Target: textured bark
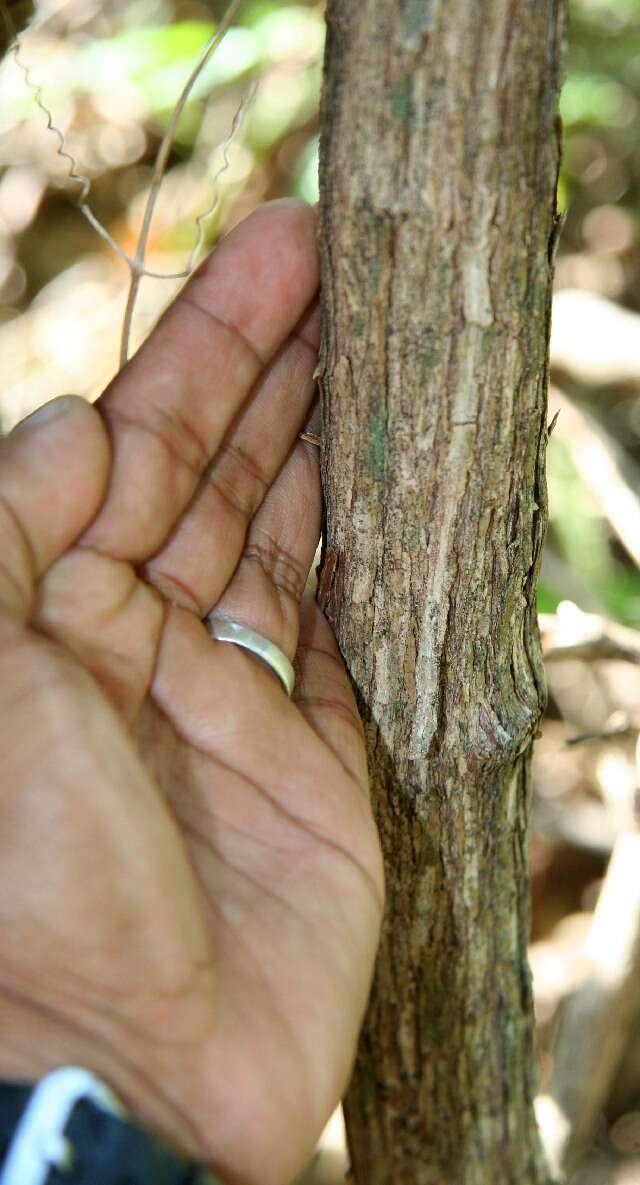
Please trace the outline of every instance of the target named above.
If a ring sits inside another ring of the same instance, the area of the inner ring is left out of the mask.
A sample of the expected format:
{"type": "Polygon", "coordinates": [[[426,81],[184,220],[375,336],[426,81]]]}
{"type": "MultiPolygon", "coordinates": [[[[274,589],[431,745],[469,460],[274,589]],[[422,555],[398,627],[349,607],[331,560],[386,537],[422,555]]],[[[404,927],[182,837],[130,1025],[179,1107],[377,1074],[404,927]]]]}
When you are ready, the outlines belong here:
{"type": "Polygon", "coordinates": [[[526,955],[529,920],[527,856],[531,746],[545,697],[536,614],[536,581],[546,518],[544,473],[549,316],[556,219],[555,197],[559,152],[556,116],[562,36],[562,0],[329,0],[321,162],[323,466],[329,560],[337,564],[327,607],[359,696],[367,734],[373,799],[387,861],[388,907],[374,988],[345,1112],[357,1185],[535,1185],[547,1179],[533,1118],[535,1080],[530,981],[526,955]]]}

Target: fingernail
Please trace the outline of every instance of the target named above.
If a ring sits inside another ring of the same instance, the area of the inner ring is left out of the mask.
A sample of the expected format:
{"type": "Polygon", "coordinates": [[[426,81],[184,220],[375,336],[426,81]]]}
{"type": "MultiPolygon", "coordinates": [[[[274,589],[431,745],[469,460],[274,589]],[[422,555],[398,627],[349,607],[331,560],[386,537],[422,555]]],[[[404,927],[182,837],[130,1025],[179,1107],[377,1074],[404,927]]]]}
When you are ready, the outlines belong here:
{"type": "Polygon", "coordinates": [[[69,395],[55,398],[44,404],[19,422],[14,430],[35,427],[62,416],[74,406],[78,397],[69,395]]]}

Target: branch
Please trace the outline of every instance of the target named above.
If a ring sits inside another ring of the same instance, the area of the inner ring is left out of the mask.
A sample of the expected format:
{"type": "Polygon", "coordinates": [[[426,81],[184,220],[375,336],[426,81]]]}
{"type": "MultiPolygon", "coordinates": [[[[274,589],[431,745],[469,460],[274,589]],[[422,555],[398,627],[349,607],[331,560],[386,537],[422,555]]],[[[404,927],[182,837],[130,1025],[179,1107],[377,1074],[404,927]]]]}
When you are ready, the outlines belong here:
{"type": "Polygon", "coordinates": [[[222,163],[212,179],[212,196],[209,206],[199,214],[196,220],[197,233],[185,271],[186,275],[191,274],[203,241],[204,233],[204,223],[214,212],[217,207],[219,199],[219,181],[229,167],[229,150],[241,125],[247,107],[254,102],[258,88],[257,80],[251,89],[242,99],[239,107],[234,116],[229,133],[222,146],[222,163]]]}
{"type": "MultiPolygon", "coordinates": [[[[212,197],[208,207],[196,217],[196,223],[197,233],[186,266],[180,271],[175,273],[155,272],[143,267],[139,275],[149,278],[174,280],[184,279],[191,275],[204,238],[204,223],[215,211],[219,202],[219,180],[228,169],[230,163],[228,153],[240,127],[247,107],[253,103],[260,83],[256,81],[250,91],[242,98],[233,119],[229,133],[222,145],[223,162],[212,178],[212,197]]],[[[133,261],[126,257],[129,263],[133,271],[133,261]]]]}
{"type": "Polygon", "coordinates": [[[216,208],[219,200],[219,180],[229,166],[229,149],[241,124],[245,110],[255,97],[258,83],[243,97],[234,117],[229,134],[222,146],[222,164],[212,179],[213,191],[210,205],[196,217],[196,237],[185,269],[178,273],[153,273],[144,267],[149,234],[155,208],[179,121],[195,82],[226,34],[240,7],[242,0],[232,0],[217,30],[207,41],[180,94],[158,151],[135,254],[132,258],[124,251],[94,214],[87,200],[91,185],[89,177],[81,173],[76,158],[67,150],[64,134],[54,121],[52,113],[43,100],[43,89],[32,80],[29,68],[21,56],[21,40],[5,0],[0,0],[0,11],[16,63],[23,75],[27,86],[33,93],[35,102],[46,118],[48,128],[58,140],[57,155],[67,163],[69,179],[80,186],[78,207],[90,225],[128,267],[130,274],[130,282],[121,338],[120,366],[127,362],[133,317],[141,279],[144,275],[162,279],[180,279],[190,276],[204,237],[203,224],[216,208]]]}
{"type": "Polygon", "coordinates": [[[563,602],[559,607],[557,614],[539,614],[544,659],[548,662],[575,659],[586,661],[621,660],[640,665],[640,632],[613,622],[599,615],[585,613],[571,602],[563,602]]]}
{"type": "Polygon", "coordinates": [[[538,1100],[537,1107],[542,1137],[552,1171],[565,1178],[573,1173],[593,1138],[599,1116],[637,1020],[640,1007],[640,834],[621,835],[616,842],[588,937],[585,952],[591,966],[587,979],[565,1002],[561,1014],[555,1049],[553,1072],[548,1094],[538,1100]]]}
{"type": "MultiPolygon", "coordinates": [[[[45,116],[47,123],[47,130],[53,133],[58,142],[57,155],[67,163],[69,180],[80,185],[79,207],[83,209],[90,187],[90,181],[87,176],[78,172],[78,163],[76,159],[66,148],[64,134],[54,122],[52,113],[43,101],[43,91],[41,86],[32,80],[30,70],[21,57],[21,43],[20,38],[13,29],[11,50],[16,64],[24,77],[26,86],[33,94],[35,103],[45,116]]],[[[3,7],[3,15],[8,28],[12,29],[11,18],[8,12],[3,7]]]]}
{"type": "MultiPolygon", "coordinates": [[[[584,950],[590,966],[585,982],[563,1002],[555,1045],[553,1071],[548,1093],[536,1101],[543,1143],[552,1171],[564,1180],[572,1176],[593,1140],[599,1118],[640,1013],[640,833],[624,831],[616,840],[584,950]]],[[[556,616],[541,616],[540,622],[545,660],[568,658],[593,659],[614,658],[640,664],[640,634],[566,603],[556,616]]]]}
{"type": "Polygon", "coordinates": [[[6,7],[5,1],[1,0],[3,19],[11,45],[11,50],[16,64],[23,75],[27,87],[33,94],[35,103],[45,116],[47,123],[47,130],[53,133],[58,142],[57,155],[67,163],[69,180],[81,186],[78,201],[78,208],[92,227],[121,259],[131,268],[132,261],[96,217],[87,201],[90,188],[90,179],[79,171],[78,160],[67,150],[64,134],[54,121],[53,114],[44,101],[42,87],[32,80],[30,69],[21,57],[21,37],[14,23],[13,13],[6,7]]]}
{"type": "Polygon", "coordinates": [[[132,322],[141,279],[143,274],[147,245],[154,211],[179,121],[193,87],[203,69],[226,34],[241,5],[242,0],[232,0],[216,32],[209,38],[184,86],[175,106],[168,126],[158,151],[135,254],[131,262],[131,278],[123,325],[120,355],[120,367],[124,366],[128,359],[132,322]]]}

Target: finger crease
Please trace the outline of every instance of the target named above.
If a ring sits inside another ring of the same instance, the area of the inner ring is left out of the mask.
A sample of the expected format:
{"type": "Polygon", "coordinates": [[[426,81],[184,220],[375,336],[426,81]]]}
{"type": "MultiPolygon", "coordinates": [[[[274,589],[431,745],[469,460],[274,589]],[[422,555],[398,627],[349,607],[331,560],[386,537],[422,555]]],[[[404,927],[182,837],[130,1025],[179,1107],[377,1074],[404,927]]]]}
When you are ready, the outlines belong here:
{"type": "MultiPolygon", "coordinates": [[[[380,909],[383,907],[375,880],[370,872],[354,853],[313,826],[310,821],[288,809],[279,799],[276,793],[271,793],[267,787],[259,783],[248,775],[229,765],[217,754],[214,759],[219,768],[242,779],[249,786],[268,801],[275,811],[307,835],[338,855],[360,874],[367,884],[380,909]]],[[[354,775],[341,763],[343,769],[361,790],[354,775]]]]}
{"type": "Polygon", "coordinates": [[[205,615],[207,611],[200,603],[197,597],[190,587],[174,575],[168,573],[148,562],[142,570],[142,575],[145,582],[151,582],[155,589],[168,601],[195,613],[201,620],[205,615]]]}
{"type": "Polygon", "coordinates": [[[0,493],[0,506],[9,520],[9,525],[13,528],[22,552],[25,566],[31,582],[35,584],[39,576],[37,557],[31,541],[17,514],[6,497],[0,493]]]}
{"type": "Polygon", "coordinates": [[[245,451],[230,443],[223,443],[220,448],[213,464],[207,472],[207,477],[217,489],[224,490],[245,519],[250,520],[263,499],[270,485],[269,478],[245,451]],[[258,488],[250,491],[245,500],[240,496],[239,487],[253,483],[258,488]],[[225,469],[230,470],[229,476],[225,475],[225,469]],[[238,480],[238,473],[244,482],[238,480]]]}
{"type": "Polygon", "coordinates": [[[165,449],[171,460],[185,467],[193,478],[200,479],[209,459],[209,451],[192,427],[174,411],[170,413],[158,408],[153,410],[168,425],[168,429],[157,424],[135,419],[112,407],[104,408],[104,415],[108,421],[130,427],[150,436],[159,442],[165,449]],[[178,446],[175,436],[179,436],[186,447],[178,446]]]}
{"type": "Polygon", "coordinates": [[[218,477],[212,474],[206,474],[207,480],[216,493],[227,507],[238,515],[242,520],[246,528],[251,522],[253,515],[253,508],[249,505],[244,504],[239,498],[236,490],[232,487],[227,488],[226,483],[221,483],[218,477]]]}
{"type": "Polygon", "coordinates": [[[12,590],[17,594],[19,607],[18,610],[20,618],[23,621],[23,614],[25,610],[25,600],[28,607],[30,600],[29,589],[23,588],[20,581],[11,568],[0,558],[0,580],[4,581],[6,587],[12,590]]]}
{"type": "Polygon", "coordinates": [[[253,541],[247,544],[244,551],[244,558],[256,561],[278,589],[299,600],[306,585],[306,575],[299,564],[289,552],[277,546],[273,540],[269,539],[270,547],[265,546],[253,541]]]}
{"type": "Polygon", "coordinates": [[[195,473],[200,476],[210,461],[212,448],[208,441],[201,436],[183,414],[178,406],[169,409],[159,406],[155,408],[157,415],[167,424],[169,431],[168,439],[171,443],[171,436],[177,428],[180,436],[192,446],[193,455],[195,459],[193,463],[185,458],[185,463],[192,467],[195,473]]]}
{"type": "MultiPolygon", "coordinates": [[[[240,865],[236,865],[222,849],[219,843],[215,842],[213,838],[205,833],[204,829],[199,828],[182,814],[179,809],[174,808],[176,812],[176,816],[183,831],[204,848],[229,871],[243,880],[263,895],[281,907],[287,912],[296,913],[295,909],[287,900],[276,893],[274,889],[249,873],[247,868],[240,865]]],[[[247,833],[247,838],[253,840],[252,836],[247,833]]]]}
{"type": "Polygon", "coordinates": [[[225,320],[203,305],[186,291],[180,298],[180,303],[196,310],[206,318],[216,329],[222,329],[230,334],[245,350],[250,356],[261,371],[266,367],[268,359],[264,358],[250,339],[233,323],[225,320]]]}

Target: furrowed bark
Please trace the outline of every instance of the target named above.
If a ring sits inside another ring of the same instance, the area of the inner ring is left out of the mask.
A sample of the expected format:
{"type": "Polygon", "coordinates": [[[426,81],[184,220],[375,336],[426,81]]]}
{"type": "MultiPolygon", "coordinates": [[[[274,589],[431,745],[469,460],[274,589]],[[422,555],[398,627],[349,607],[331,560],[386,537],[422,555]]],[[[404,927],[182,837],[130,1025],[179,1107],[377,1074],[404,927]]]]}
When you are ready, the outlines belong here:
{"type": "Polygon", "coordinates": [[[536,1185],[548,1179],[533,1118],[535,1082],[531,994],[526,952],[529,924],[527,852],[531,744],[546,697],[536,616],[536,580],[546,521],[545,460],[550,298],[557,221],[555,197],[559,155],[557,108],[562,37],[561,0],[330,0],[322,121],[320,231],[323,275],[323,475],[327,510],[326,543],[338,557],[327,608],[357,690],[366,728],[373,799],[386,859],[388,906],[374,988],[346,1106],[350,1152],[357,1185],[536,1185]]]}

